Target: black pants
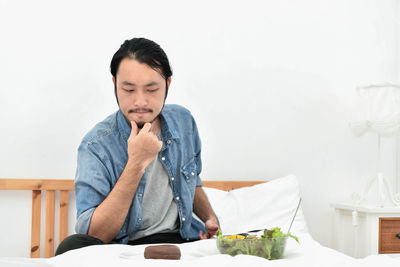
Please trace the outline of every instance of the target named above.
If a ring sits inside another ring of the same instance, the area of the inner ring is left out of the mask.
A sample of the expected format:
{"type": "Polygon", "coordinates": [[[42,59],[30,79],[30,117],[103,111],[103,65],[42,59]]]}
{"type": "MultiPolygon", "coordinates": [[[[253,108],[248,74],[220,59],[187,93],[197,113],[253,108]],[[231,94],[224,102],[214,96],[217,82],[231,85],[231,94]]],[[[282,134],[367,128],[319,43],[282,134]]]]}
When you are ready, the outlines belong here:
{"type": "MultiPolygon", "coordinates": [[[[62,241],[59,245],[56,251],[55,256],[59,255],[67,251],[93,245],[104,245],[105,243],[99,239],[88,235],[82,234],[76,234],[69,236],[62,241]]],[[[128,245],[155,244],[158,243],[181,243],[190,242],[196,240],[186,240],[182,239],[179,233],[159,233],[161,234],[156,234],[128,242],[128,245]]]]}

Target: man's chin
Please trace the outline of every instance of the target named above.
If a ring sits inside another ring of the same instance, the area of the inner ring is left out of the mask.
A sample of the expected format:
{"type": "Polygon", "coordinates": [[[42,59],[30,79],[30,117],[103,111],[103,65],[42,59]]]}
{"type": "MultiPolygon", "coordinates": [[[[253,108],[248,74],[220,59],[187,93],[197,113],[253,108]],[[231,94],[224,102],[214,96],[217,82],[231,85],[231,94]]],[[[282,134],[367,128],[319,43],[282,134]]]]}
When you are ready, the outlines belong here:
{"type": "Polygon", "coordinates": [[[148,122],[152,124],[157,118],[156,116],[155,118],[149,121],[142,121],[144,120],[137,122],[139,121],[134,120],[132,121],[135,121],[136,125],[137,125],[138,129],[142,129],[147,122],[148,124],[148,122]]]}

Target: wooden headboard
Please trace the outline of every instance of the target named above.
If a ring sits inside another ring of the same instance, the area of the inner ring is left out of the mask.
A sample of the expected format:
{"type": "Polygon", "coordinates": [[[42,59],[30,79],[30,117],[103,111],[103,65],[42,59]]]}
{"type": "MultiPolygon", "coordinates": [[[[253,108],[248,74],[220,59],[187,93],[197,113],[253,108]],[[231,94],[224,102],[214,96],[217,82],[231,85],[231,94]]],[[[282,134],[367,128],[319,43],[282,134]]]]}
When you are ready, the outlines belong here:
{"type": "Polygon", "coordinates": [[[69,191],[74,191],[74,181],[70,179],[65,180],[55,179],[0,179],[0,190],[32,190],[32,212],[31,235],[31,250],[30,255],[32,258],[36,258],[40,257],[40,243],[41,209],[42,204],[41,201],[42,192],[45,192],[46,199],[45,220],[45,249],[44,253],[45,257],[50,257],[54,256],[54,237],[55,205],[55,192],[60,190],[59,207],[60,212],[59,217],[59,243],[68,235],[68,205],[69,191]]]}
{"type": "MultiPolygon", "coordinates": [[[[59,220],[59,243],[68,235],[68,197],[69,191],[74,191],[74,179],[0,179],[0,190],[32,190],[32,202],[31,245],[31,257],[36,258],[40,257],[40,236],[41,214],[41,200],[42,192],[45,191],[46,200],[45,229],[45,248],[44,253],[45,257],[50,257],[54,256],[54,249],[57,244],[54,243],[55,199],[55,192],[60,190],[59,211],[60,209],[59,220]]],[[[206,180],[202,182],[204,186],[228,191],[233,189],[255,185],[267,181],[236,181],[206,180]]]]}
{"type": "Polygon", "coordinates": [[[252,186],[258,184],[266,182],[267,181],[240,181],[214,180],[204,180],[206,181],[201,181],[203,182],[203,186],[211,188],[214,188],[222,190],[228,191],[239,188],[244,187],[252,186]]]}

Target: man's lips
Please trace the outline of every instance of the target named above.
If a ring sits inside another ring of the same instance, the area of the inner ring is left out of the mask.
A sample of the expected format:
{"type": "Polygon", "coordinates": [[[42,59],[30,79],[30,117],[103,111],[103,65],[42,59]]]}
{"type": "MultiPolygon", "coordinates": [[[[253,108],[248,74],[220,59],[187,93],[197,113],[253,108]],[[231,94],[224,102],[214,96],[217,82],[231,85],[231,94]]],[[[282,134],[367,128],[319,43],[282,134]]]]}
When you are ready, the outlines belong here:
{"type": "Polygon", "coordinates": [[[129,110],[128,114],[129,113],[131,113],[142,114],[150,113],[153,111],[150,109],[137,109],[135,110],[129,110]]]}

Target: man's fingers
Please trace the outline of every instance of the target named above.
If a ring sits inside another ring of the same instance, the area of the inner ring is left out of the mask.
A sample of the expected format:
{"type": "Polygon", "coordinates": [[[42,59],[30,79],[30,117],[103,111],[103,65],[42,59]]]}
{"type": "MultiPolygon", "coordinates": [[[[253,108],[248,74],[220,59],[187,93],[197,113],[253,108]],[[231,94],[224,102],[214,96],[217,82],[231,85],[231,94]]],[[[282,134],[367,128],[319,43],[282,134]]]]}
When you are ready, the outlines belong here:
{"type": "Polygon", "coordinates": [[[148,123],[145,123],[143,127],[140,131],[139,134],[146,133],[148,133],[150,131],[152,124],[147,122],[148,123]]]}
{"type": "Polygon", "coordinates": [[[134,121],[130,121],[131,125],[131,136],[135,137],[136,135],[137,137],[138,132],[138,128],[135,122],[134,121]]]}
{"type": "Polygon", "coordinates": [[[207,239],[207,235],[202,233],[204,232],[201,230],[200,230],[199,234],[199,238],[203,240],[203,239],[207,239]]]}
{"type": "Polygon", "coordinates": [[[208,229],[213,230],[218,230],[218,225],[216,224],[210,224],[212,225],[208,225],[208,229]]]}
{"type": "Polygon", "coordinates": [[[209,230],[213,230],[217,231],[219,227],[218,224],[215,223],[211,221],[208,221],[205,226],[206,226],[206,229],[209,230]]]}
{"type": "Polygon", "coordinates": [[[212,221],[207,221],[205,225],[207,233],[206,237],[207,239],[210,238],[215,235],[219,228],[219,225],[215,223],[212,221]]]}
{"type": "Polygon", "coordinates": [[[213,234],[207,232],[203,234],[203,232],[201,229],[199,233],[199,238],[202,240],[206,239],[210,239],[215,233],[213,234]]]}

